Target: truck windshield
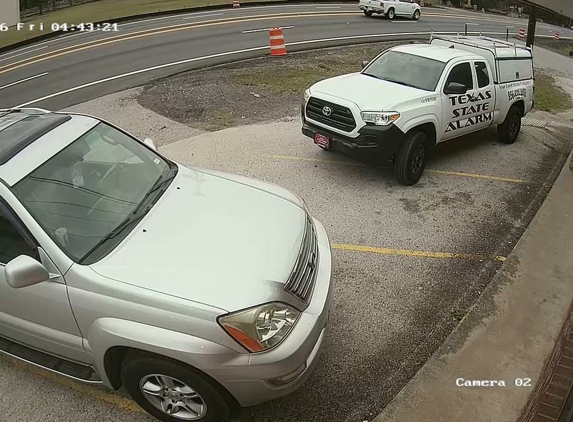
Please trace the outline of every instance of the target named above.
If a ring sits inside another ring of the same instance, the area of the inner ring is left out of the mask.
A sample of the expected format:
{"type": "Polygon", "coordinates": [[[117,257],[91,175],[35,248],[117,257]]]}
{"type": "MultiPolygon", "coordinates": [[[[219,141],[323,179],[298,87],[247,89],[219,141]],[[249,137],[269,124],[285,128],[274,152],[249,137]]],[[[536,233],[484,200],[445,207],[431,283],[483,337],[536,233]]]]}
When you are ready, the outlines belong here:
{"type": "Polygon", "coordinates": [[[104,123],[100,123],[40,166],[13,187],[15,194],[40,225],[71,259],[77,262],[94,261],[94,257],[100,258],[111,251],[135,226],[135,222],[141,218],[174,176],[177,166],[167,161],[126,134],[104,123]]]}
{"type": "Polygon", "coordinates": [[[446,64],[439,61],[411,54],[395,51],[388,51],[377,58],[368,65],[362,72],[363,74],[384,80],[428,91],[435,91],[440,77],[446,64]]]}

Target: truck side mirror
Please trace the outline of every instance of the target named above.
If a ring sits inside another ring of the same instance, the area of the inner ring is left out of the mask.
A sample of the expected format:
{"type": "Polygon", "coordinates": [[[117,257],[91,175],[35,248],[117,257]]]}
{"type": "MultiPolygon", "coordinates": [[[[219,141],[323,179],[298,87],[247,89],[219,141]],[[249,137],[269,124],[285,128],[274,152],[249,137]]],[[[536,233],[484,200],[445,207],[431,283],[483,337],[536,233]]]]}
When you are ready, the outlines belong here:
{"type": "Polygon", "coordinates": [[[362,69],[363,69],[368,65],[369,61],[362,61],[362,69]]]}
{"type": "Polygon", "coordinates": [[[454,82],[449,83],[444,90],[445,95],[462,95],[467,93],[467,87],[463,84],[458,83],[454,82]]]}
{"type": "Polygon", "coordinates": [[[41,263],[26,255],[20,255],[7,263],[4,269],[4,274],[7,284],[16,289],[30,286],[50,280],[50,275],[46,268],[41,263]]]}
{"type": "Polygon", "coordinates": [[[144,138],[146,139],[142,142],[146,145],[155,151],[157,151],[157,148],[154,142],[151,138],[144,138]]]}

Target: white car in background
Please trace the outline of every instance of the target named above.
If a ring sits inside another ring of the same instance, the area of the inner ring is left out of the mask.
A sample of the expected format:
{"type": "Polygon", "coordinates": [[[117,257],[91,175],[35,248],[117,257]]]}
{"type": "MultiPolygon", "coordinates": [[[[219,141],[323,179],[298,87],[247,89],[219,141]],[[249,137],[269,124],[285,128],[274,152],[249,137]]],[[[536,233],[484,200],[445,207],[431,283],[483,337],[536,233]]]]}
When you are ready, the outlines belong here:
{"type": "Polygon", "coordinates": [[[375,14],[383,15],[389,19],[393,19],[396,17],[407,17],[416,20],[420,19],[421,9],[420,5],[413,0],[386,0],[382,1],[370,0],[360,0],[359,7],[363,11],[365,15],[369,17],[375,14]]]}

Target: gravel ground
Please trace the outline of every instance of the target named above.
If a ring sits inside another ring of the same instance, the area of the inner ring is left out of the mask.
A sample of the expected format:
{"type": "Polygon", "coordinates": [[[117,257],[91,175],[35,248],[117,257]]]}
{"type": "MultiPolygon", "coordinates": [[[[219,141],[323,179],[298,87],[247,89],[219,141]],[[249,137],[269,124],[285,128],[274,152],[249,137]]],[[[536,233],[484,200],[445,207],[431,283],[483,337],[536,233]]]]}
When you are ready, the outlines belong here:
{"type": "Polygon", "coordinates": [[[376,43],[361,46],[341,47],[295,53],[290,53],[286,56],[249,60],[202,70],[193,71],[154,81],[146,85],[137,100],[142,106],[177,122],[203,130],[214,131],[234,126],[270,121],[289,120],[300,115],[300,106],[304,89],[321,79],[360,70],[362,61],[371,59],[384,50],[400,43],[376,43]]]}

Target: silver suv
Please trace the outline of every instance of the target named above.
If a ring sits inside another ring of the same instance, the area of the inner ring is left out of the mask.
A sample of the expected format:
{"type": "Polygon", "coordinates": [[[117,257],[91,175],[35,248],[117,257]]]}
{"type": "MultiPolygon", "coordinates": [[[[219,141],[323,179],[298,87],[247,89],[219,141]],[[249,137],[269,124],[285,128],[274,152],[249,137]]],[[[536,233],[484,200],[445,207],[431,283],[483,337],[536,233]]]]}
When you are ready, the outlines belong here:
{"type": "Polygon", "coordinates": [[[303,383],[317,362],[328,320],[332,297],[330,244],[322,224],[310,216],[303,199],[278,186],[243,177],[203,169],[186,168],[160,155],[149,138],[142,142],[111,124],[90,116],[33,109],[0,110],[0,351],[72,378],[117,389],[123,386],[140,406],[162,421],[199,420],[206,422],[224,422],[236,406],[248,406],[289,394],[303,383]]]}

